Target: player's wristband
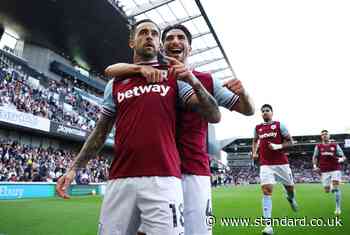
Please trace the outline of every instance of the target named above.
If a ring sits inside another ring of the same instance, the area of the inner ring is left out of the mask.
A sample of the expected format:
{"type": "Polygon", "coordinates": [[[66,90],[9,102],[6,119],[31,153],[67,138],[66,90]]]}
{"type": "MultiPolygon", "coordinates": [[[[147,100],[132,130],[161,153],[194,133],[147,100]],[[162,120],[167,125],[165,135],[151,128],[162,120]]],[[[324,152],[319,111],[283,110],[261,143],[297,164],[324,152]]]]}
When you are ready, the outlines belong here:
{"type": "Polygon", "coordinates": [[[271,146],[273,150],[279,150],[283,148],[283,145],[281,144],[275,144],[271,143],[271,146]]]}

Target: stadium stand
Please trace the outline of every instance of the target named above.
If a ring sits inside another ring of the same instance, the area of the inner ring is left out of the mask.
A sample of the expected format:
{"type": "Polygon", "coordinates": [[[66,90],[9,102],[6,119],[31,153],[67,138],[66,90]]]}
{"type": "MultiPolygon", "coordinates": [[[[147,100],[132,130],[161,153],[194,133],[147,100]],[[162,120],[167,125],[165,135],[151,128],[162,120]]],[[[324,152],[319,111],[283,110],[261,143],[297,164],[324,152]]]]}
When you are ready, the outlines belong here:
{"type": "Polygon", "coordinates": [[[0,65],[0,106],[4,106],[11,109],[16,109],[21,112],[31,113],[35,115],[50,119],[50,120],[66,124],[66,125],[78,127],[84,130],[91,130],[95,125],[99,111],[98,101],[102,100],[92,95],[86,95],[84,90],[78,88],[68,79],[62,79],[61,83],[51,79],[47,87],[45,87],[38,82],[38,80],[30,76],[21,66],[14,63],[7,63],[1,60],[0,65]]]}
{"type": "MultiPolygon", "coordinates": [[[[221,169],[217,170],[212,173],[217,176],[213,178],[213,182],[221,175],[222,180],[219,182],[231,182],[234,184],[252,184],[259,183],[259,167],[251,161],[251,139],[247,138],[248,139],[236,139],[222,149],[228,153],[227,159],[228,163],[229,171],[221,169]],[[232,178],[232,181],[228,180],[232,178]]],[[[315,135],[311,136],[297,136],[293,137],[296,144],[287,151],[290,165],[293,173],[295,182],[298,183],[320,183],[320,173],[312,171],[312,156],[315,144],[319,141],[319,136],[315,135]]],[[[349,138],[349,134],[335,134],[337,135],[332,135],[333,141],[338,143],[344,151],[345,155],[349,157],[349,149],[344,146],[344,140],[349,138]]],[[[349,175],[350,171],[348,164],[343,164],[343,175],[342,180],[348,182],[350,179],[349,175]]]]}
{"type": "MultiPolygon", "coordinates": [[[[32,68],[24,61],[20,58],[18,58],[9,51],[0,50],[0,108],[7,110],[15,110],[48,119],[54,122],[78,128],[87,131],[91,130],[95,125],[99,111],[99,104],[102,100],[99,93],[92,88],[81,82],[73,78],[66,77],[59,81],[45,77],[44,75],[32,68]]],[[[43,147],[26,144],[21,143],[17,140],[0,136],[0,181],[25,182],[56,182],[59,177],[65,172],[77,152],[63,148],[48,146],[50,147],[43,147]]],[[[109,164],[106,154],[104,158],[101,154],[97,159],[90,161],[87,167],[78,172],[76,179],[76,183],[83,184],[102,182],[106,181],[108,177],[108,168],[109,164]]]]}
{"type": "MultiPolygon", "coordinates": [[[[0,181],[25,182],[56,182],[59,177],[64,174],[67,168],[76,154],[76,152],[59,148],[50,147],[46,148],[20,144],[19,142],[9,139],[4,139],[0,138],[0,181]]],[[[98,158],[91,160],[88,164],[86,168],[78,172],[76,179],[76,183],[81,184],[87,184],[91,182],[97,183],[106,181],[108,176],[107,170],[109,164],[107,156],[100,155],[98,158]]]]}

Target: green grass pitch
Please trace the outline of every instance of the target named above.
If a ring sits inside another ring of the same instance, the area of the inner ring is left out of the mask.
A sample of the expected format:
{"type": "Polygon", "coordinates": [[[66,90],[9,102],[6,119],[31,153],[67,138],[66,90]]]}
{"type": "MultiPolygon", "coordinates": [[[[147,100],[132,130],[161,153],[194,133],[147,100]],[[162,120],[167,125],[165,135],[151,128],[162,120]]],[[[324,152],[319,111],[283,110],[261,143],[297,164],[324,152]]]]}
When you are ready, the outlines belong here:
{"type": "MultiPolygon", "coordinates": [[[[95,235],[97,232],[97,224],[101,202],[101,197],[95,196],[88,196],[84,197],[75,197],[70,200],[52,199],[26,199],[20,200],[0,201],[0,235],[95,235]]],[[[261,215],[261,194],[259,185],[249,185],[251,186],[229,187],[224,187],[213,189],[213,213],[216,218],[216,224],[214,227],[214,235],[253,234],[261,234],[262,226],[225,226],[220,224],[221,218],[226,217],[241,218],[245,217],[253,220],[261,215]]],[[[279,184],[275,188],[273,198],[273,216],[282,218],[286,217],[291,218],[302,218],[306,216],[308,221],[314,218],[321,218],[325,221],[329,218],[334,218],[334,195],[323,193],[321,184],[300,184],[296,186],[297,192],[297,197],[300,209],[298,213],[293,213],[284,197],[282,188],[279,184]]],[[[321,227],[301,226],[286,227],[282,226],[274,226],[275,234],[286,235],[292,234],[297,235],[335,234],[340,235],[350,233],[350,184],[342,185],[342,201],[343,203],[341,219],[343,225],[339,227],[325,226],[321,227]]]]}

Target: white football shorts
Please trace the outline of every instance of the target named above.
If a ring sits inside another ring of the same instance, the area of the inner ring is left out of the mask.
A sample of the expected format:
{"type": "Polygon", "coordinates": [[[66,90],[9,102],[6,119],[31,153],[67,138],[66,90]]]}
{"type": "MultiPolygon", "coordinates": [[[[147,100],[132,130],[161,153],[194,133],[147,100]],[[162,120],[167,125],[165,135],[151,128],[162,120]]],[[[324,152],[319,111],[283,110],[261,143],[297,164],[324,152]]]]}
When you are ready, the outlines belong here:
{"type": "Polygon", "coordinates": [[[184,197],[184,207],[185,229],[185,235],[212,235],[212,227],[207,225],[207,217],[212,214],[211,191],[211,187],[210,176],[200,176],[196,175],[182,174],[182,182],[184,197]]]}
{"type": "Polygon", "coordinates": [[[289,164],[285,164],[281,165],[262,165],[260,168],[260,175],[261,185],[272,184],[276,184],[274,183],[279,182],[287,186],[293,186],[294,184],[293,176],[289,164]]]}
{"type": "Polygon", "coordinates": [[[150,235],[183,235],[184,231],[183,202],[183,195],[181,183],[181,179],[174,177],[161,177],[154,176],[150,177],[138,177],[122,178],[108,181],[105,194],[102,205],[100,216],[98,234],[101,235],[134,235],[140,232],[150,235]]]}
{"type": "Polygon", "coordinates": [[[336,181],[341,182],[341,171],[339,170],[334,170],[336,171],[322,172],[321,175],[321,180],[322,184],[324,187],[329,186],[331,185],[332,181],[336,181]]]}

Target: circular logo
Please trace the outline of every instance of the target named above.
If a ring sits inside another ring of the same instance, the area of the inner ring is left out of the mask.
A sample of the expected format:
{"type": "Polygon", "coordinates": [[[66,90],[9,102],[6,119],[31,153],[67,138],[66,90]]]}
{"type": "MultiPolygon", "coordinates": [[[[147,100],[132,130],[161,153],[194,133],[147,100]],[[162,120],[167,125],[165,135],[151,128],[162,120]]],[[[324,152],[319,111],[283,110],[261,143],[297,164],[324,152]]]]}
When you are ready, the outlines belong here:
{"type": "Polygon", "coordinates": [[[212,215],[210,215],[206,217],[206,222],[207,226],[212,227],[215,225],[216,221],[216,217],[212,215]]]}

